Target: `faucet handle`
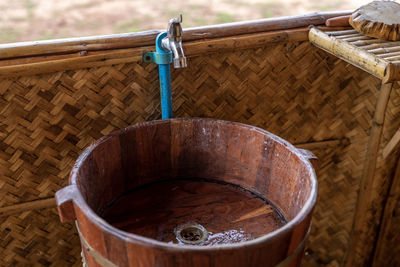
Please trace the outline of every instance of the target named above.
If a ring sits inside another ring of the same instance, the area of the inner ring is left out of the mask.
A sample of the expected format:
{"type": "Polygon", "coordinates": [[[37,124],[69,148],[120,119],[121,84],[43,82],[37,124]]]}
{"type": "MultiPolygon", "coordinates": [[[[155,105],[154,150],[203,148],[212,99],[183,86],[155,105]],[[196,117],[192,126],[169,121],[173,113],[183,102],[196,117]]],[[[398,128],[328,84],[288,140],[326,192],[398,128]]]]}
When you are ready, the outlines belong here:
{"type": "Polygon", "coordinates": [[[182,14],[181,12],[178,16],[178,17],[170,19],[169,23],[182,23],[182,14]]]}
{"type": "Polygon", "coordinates": [[[182,35],[182,28],[181,24],[182,20],[182,14],[181,13],[178,17],[178,18],[171,18],[168,24],[167,34],[169,38],[178,42],[181,41],[182,35]]]}

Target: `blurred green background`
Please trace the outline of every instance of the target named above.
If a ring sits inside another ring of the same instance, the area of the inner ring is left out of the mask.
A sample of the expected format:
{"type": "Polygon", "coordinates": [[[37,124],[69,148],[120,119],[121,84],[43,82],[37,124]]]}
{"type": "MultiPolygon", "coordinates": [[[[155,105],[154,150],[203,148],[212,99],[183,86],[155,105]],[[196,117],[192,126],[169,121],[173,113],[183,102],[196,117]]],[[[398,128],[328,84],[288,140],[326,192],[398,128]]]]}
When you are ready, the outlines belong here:
{"type": "Polygon", "coordinates": [[[183,1],[169,0],[63,0],[0,0],[0,43],[39,40],[118,33],[142,31],[152,29],[165,29],[170,18],[183,12],[183,27],[190,27],[272,17],[302,14],[318,11],[343,10],[351,10],[371,1],[369,0],[291,0],[207,0],[201,1],[187,0],[183,1]]]}

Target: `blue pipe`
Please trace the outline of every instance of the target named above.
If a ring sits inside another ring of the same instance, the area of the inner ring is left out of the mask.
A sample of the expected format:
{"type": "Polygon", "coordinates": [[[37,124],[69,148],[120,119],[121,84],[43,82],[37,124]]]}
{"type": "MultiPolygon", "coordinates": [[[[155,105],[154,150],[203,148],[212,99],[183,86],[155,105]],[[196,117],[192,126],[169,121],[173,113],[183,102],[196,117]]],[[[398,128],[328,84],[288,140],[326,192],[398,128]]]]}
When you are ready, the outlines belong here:
{"type": "MultiPolygon", "coordinates": [[[[159,64],[159,73],[160,89],[161,103],[162,119],[167,119],[172,118],[173,114],[172,113],[172,108],[171,85],[171,79],[170,62],[167,64],[159,64]]],[[[167,36],[166,32],[159,34],[156,39],[156,53],[160,54],[161,58],[165,54],[172,58],[171,55],[171,51],[166,50],[162,47],[161,42],[163,38],[167,36]]]]}

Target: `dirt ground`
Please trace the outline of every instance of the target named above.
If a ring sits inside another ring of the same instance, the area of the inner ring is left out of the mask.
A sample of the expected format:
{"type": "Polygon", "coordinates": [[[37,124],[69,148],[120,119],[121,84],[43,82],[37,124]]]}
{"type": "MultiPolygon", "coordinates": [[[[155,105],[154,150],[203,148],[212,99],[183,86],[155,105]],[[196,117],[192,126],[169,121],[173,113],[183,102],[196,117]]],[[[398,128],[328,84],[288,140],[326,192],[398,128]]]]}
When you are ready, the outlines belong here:
{"type": "Polygon", "coordinates": [[[183,27],[190,27],[272,17],[302,14],[318,11],[341,10],[349,10],[372,1],[370,0],[242,0],[205,0],[201,1],[189,0],[182,1],[170,0],[72,0],[65,1],[57,0],[0,0],[0,43],[39,40],[118,33],[142,31],[152,29],[165,29],[169,19],[180,13],[183,13],[183,27]]]}

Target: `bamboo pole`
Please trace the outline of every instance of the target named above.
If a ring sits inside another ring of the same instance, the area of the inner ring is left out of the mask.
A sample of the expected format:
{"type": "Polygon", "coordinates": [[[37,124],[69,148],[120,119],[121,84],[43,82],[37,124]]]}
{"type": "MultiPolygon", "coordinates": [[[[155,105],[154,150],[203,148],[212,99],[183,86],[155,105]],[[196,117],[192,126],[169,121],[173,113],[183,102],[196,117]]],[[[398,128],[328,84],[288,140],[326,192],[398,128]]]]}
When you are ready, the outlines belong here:
{"type": "Polygon", "coordinates": [[[243,35],[235,37],[220,38],[211,40],[203,40],[185,43],[184,44],[184,48],[185,54],[189,57],[195,56],[206,53],[207,53],[236,50],[237,49],[245,49],[257,47],[261,47],[271,43],[288,42],[293,42],[306,41],[307,39],[309,28],[302,28],[300,29],[268,32],[264,33],[252,34],[243,35]]]}
{"type": "Polygon", "coordinates": [[[339,36],[345,34],[357,34],[358,32],[353,29],[349,30],[337,31],[326,31],[326,35],[327,34],[330,36],[339,36]]]}
{"type": "Polygon", "coordinates": [[[0,67],[0,77],[6,77],[44,73],[60,71],[70,69],[76,69],[100,66],[116,64],[139,61],[142,59],[142,56],[146,50],[145,48],[136,48],[132,49],[122,49],[114,51],[104,51],[100,53],[89,54],[82,57],[77,57],[73,56],[56,60],[47,60],[47,61],[24,64],[13,65],[0,67]]]}
{"type": "Polygon", "coordinates": [[[358,36],[354,37],[348,37],[342,38],[343,41],[352,42],[365,40],[369,40],[370,38],[371,37],[363,36],[358,36]]]}
{"type": "Polygon", "coordinates": [[[400,60],[400,56],[398,55],[394,56],[385,56],[381,58],[384,58],[385,60],[394,61],[399,61],[400,60]]]}
{"type": "Polygon", "coordinates": [[[296,144],[294,145],[298,148],[305,149],[309,150],[318,149],[322,147],[339,147],[348,145],[350,141],[349,140],[348,138],[344,138],[342,139],[336,139],[320,141],[306,143],[302,143],[296,144]]]}
{"type": "Polygon", "coordinates": [[[3,217],[11,215],[17,213],[33,210],[46,208],[55,207],[56,207],[56,202],[54,197],[50,197],[52,198],[42,199],[36,200],[23,203],[5,207],[0,207],[0,217],[3,217]]]}
{"type": "MultiPolygon", "coordinates": [[[[386,45],[386,43],[384,47],[382,47],[373,49],[367,50],[369,53],[373,53],[377,55],[382,54],[394,52],[399,52],[400,50],[400,42],[397,43],[394,43],[386,45]]],[[[367,49],[363,47],[362,47],[360,48],[367,49]]]]}
{"type": "Polygon", "coordinates": [[[382,57],[383,58],[389,57],[396,56],[400,55],[400,51],[396,52],[387,53],[383,54],[382,57]]]}
{"type": "Polygon", "coordinates": [[[362,49],[356,47],[342,40],[332,37],[318,29],[312,28],[309,34],[309,39],[313,44],[322,49],[327,51],[356,66],[372,74],[377,77],[382,79],[385,77],[387,64],[384,60],[362,49]]]}
{"type": "Polygon", "coordinates": [[[353,33],[340,35],[335,35],[335,37],[339,39],[348,38],[356,37],[360,37],[360,34],[359,33],[355,33],[351,32],[353,33]]]}
{"type": "MultiPolygon", "coordinates": [[[[392,88],[392,83],[382,84],[382,85],[377,98],[376,106],[374,116],[372,120],[371,132],[370,136],[365,160],[363,170],[359,192],[355,217],[353,224],[349,247],[346,253],[347,254],[345,262],[345,266],[355,266],[356,264],[358,254],[357,251],[366,241],[366,236],[370,235],[371,227],[371,223],[368,215],[373,204],[374,199],[372,198],[375,182],[375,177],[376,165],[379,154],[379,149],[383,127],[386,110],[392,88]]],[[[379,215],[375,214],[373,215],[377,216],[379,215]]]]}
{"type": "MultiPolygon", "coordinates": [[[[104,50],[139,47],[153,45],[156,37],[162,30],[156,30],[150,31],[134,33],[117,34],[101,36],[95,36],[79,38],[71,38],[45,41],[25,42],[0,45],[0,59],[13,58],[23,56],[31,56],[40,55],[73,53],[83,51],[89,51],[104,50]]],[[[328,18],[351,14],[351,11],[342,11],[338,12],[322,12],[296,16],[273,18],[208,26],[184,29],[183,40],[189,41],[209,39],[240,35],[245,34],[296,28],[307,27],[310,25],[323,25],[328,18]]]]}
{"type": "MultiPolygon", "coordinates": [[[[141,61],[144,53],[148,51],[155,50],[153,46],[123,49],[100,51],[83,51],[70,54],[58,55],[49,55],[41,57],[30,57],[0,61],[0,76],[15,76],[58,71],[71,69],[75,69],[100,66],[141,61]]],[[[218,52],[260,47],[273,43],[307,41],[309,28],[299,28],[290,30],[266,32],[265,33],[249,34],[232,37],[217,38],[213,39],[187,42],[183,43],[185,54],[187,57],[191,57],[206,53],[218,52]]]]}
{"type": "Polygon", "coordinates": [[[358,46],[363,49],[368,50],[367,48],[369,47],[373,47],[376,48],[381,47],[380,43],[385,43],[386,41],[379,39],[368,39],[366,40],[360,40],[352,42],[350,43],[353,45],[358,46]]]}

